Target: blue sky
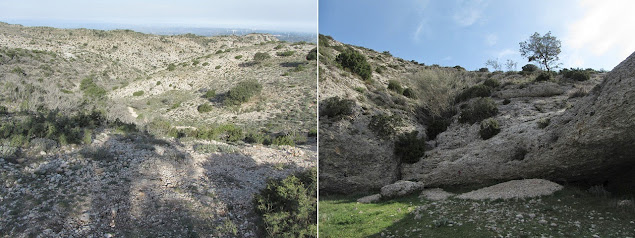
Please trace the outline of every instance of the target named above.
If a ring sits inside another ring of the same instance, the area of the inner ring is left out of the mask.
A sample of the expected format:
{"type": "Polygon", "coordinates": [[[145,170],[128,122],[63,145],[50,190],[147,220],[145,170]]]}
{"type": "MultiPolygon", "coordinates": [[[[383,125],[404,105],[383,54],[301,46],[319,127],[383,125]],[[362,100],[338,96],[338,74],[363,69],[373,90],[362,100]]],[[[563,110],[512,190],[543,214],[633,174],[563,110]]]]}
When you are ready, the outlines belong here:
{"type": "Polygon", "coordinates": [[[317,4],[316,0],[191,0],[101,0],[97,1],[77,0],[1,0],[0,5],[0,21],[19,24],[26,21],[30,24],[51,25],[86,23],[109,23],[131,25],[159,26],[200,27],[227,28],[243,28],[263,30],[288,31],[315,33],[317,28],[317,4]]]}
{"type": "Polygon", "coordinates": [[[424,63],[448,66],[460,65],[471,71],[483,67],[488,59],[497,59],[502,65],[508,58],[518,63],[517,70],[528,62],[519,54],[519,42],[527,40],[535,31],[543,35],[549,31],[562,41],[562,52],[560,58],[561,67],[578,67],[610,70],[635,51],[635,15],[630,12],[635,6],[635,1],[602,0],[561,0],[557,1],[539,0],[528,1],[502,0],[482,0],[466,1],[460,0],[434,1],[412,0],[389,1],[381,0],[319,0],[319,30],[321,34],[330,35],[340,42],[370,48],[380,52],[389,51],[395,56],[424,63]]]}

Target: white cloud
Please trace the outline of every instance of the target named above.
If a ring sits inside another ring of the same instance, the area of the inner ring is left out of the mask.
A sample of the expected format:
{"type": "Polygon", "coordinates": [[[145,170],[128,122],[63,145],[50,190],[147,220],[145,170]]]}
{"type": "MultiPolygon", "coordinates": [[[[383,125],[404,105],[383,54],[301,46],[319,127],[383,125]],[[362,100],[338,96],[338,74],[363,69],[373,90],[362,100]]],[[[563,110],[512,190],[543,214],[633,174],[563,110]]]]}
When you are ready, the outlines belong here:
{"type": "Polygon", "coordinates": [[[483,10],[487,7],[488,3],[483,0],[474,0],[472,1],[462,0],[457,2],[455,12],[453,16],[453,20],[460,26],[465,27],[470,26],[477,22],[481,18],[483,14],[483,10]]]}
{"type": "Polygon", "coordinates": [[[582,17],[575,20],[572,24],[568,25],[568,30],[567,34],[563,39],[563,45],[569,53],[567,63],[571,63],[571,65],[578,65],[585,62],[585,58],[598,57],[606,57],[610,62],[605,62],[605,67],[611,67],[616,65],[625,58],[635,51],[635,25],[635,14],[632,14],[632,9],[635,9],[635,1],[625,0],[607,0],[603,1],[587,0],[581,0],[579,6],[583,12],[582,17]]]}
{"type": "Polygon", "coordinates": [[[498,36],[495,34],[489,34],[485,36],[485,43],[490,46],[491,46],[495,45],[498,41],[498,36]]]}
{"type": "Polygon", "coordinates": [[[519,53],[517,52],[519,51],[513,50],[508,48],[500,51],[496,53],[497,57],[497,58],[502,59],[507,58],[511,58],[508,56],[514,56],[519,53]]]}

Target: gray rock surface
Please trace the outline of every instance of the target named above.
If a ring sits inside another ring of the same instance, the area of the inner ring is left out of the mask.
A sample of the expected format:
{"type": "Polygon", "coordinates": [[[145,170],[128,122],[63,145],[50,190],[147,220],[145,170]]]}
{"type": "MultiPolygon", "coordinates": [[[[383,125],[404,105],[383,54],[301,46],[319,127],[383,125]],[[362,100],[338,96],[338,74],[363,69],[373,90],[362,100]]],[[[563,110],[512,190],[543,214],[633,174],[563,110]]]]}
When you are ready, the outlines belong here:
{"type": "Polygon", "coordinates": [[[373,203],[379,201],[382,197],[382,195],[380,194],[375,194],[367,196],[358,199],[357,202],[362,203],[373,203]]]}
{"type": "Polygon", "coordinates": [[[401,180],[392,184],[386,185],[381,188],[381,196],[384,198],[391,198],[403,196],[407,195],[420,190],[424,187],[423,183],[419,182],[405,181],[401,180]]]}
{"type": "Polygon", "coordinates": [[[564,186],[542,179],[525,179],[523,180],[514,180],[494,185],[458,195],[457,198],[463,199],[482,200],[491,199],[489,200],[520,198],[529,198],[541,196],[550,195],[557,191],[561,190],[564,186]]]}
{"type": "Polygon", "coordinates": [[[402,165],[402,179],[421,181],[431,186],[440,185],[466,184],[526,178],[544,178],[556,181],[585,181],[599,183],[607,181],[616,184],[626,181],[632,183],[626,188],[633,188],[633,176],[627,174],[634,169],[635,161],[635,95],[635,54],[629,57],[607,74],[603,82],[597,86],[586,96],[580,99],[570,99],[564,96],[537,99],[533,98],[516,101],[500,107],[501,113],[496,117],[501,122],[502,132],[488,141],[461,135],[477,133],[478,125],[452,125],[447,131],[439,136],[440,146],[428,152],[425,158],[413,165],[402,165]],[[550,124],[543,129],[537,127],[537,122],[543,118],[550,118],[550,124]],[[528,101],[536,107],[536,111],[522,109],[528,101]],[[551,105],[571,103],[571,105],[558,110],[551,105]],[[451,143],[442,142],[456,140],[451,143]]]}

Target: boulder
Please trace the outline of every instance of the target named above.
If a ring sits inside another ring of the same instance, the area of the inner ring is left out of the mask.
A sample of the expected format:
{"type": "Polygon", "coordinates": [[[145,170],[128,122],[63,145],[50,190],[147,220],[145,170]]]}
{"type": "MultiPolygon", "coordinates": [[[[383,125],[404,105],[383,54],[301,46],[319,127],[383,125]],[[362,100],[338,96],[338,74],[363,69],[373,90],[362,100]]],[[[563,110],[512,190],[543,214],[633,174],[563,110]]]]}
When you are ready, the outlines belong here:
{"type": "Polygon", "coordinates": [[[404,196],[423,189],[423,183],[419,182],[405,181],[401,180],[391,184],[381,187],[381,196],[385,198],[392,198],[404,196]]]}
{"type": "Polygon", "coordinates": [[[362,203],[373,203],[379,201],[382,197],[382,195],[380,194],[375,194],[367,196],[358,199],[357,202],[362,203]]]}

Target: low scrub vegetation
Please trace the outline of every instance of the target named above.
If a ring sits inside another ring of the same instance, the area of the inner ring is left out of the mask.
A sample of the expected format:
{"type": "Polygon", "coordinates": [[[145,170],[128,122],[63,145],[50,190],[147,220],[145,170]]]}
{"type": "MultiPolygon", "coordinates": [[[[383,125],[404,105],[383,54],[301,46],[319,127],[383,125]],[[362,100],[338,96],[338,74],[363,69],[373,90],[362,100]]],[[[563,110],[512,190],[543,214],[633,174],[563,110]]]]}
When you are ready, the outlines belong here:
{"type": "Polygon", "coordinates": [[[133,96],[142,96],[144,93],[144,91],[140,90],[142,91],[137,91],[133,93],[133,96]]]}
{"type": "Polygon", "coordinates": [[[327,98],[320,103],[320,116],[326,116],[330,118],[333,118],[337,120],[345,116],[351,115],[353,112],[353,107],[356,103],[352,100],[348,99],[341,99],[337,96],[335,97],[327,98]]]}
{"type": "Polygon", "coordinates": [[[481,122],[479,134],[483,140],[486,140],[491,138],[499,133],[501,129],[500,128],[498,121],[492,118],[485,120],[481,122]]]}
{"type": "Polygon", "coordinates": [[[102,97],[106,95],[106,90],[99,86],[95,83],[92,77],[88,77],[83,79],[80,83],[80,89],[85,93],[83,94],[90,97],[97,98],[102,97]]]}
{"type": "Polygon", "coordinates": [[[395,155],[399,158],[402,163],[415,163],[419,161],[419,159],[425,155],[425,138],[418,138],[418,131],[411,131],[413,132],[406,133],[398,137],[396,141],[395,140],[394,151],[395,155]]]}
{"type": "Polygon", "coordinates": [[[578,81],[585,81],[590,79],[591,72],[590,71],[577,68],[576,69],[572,68],[570,69],[564,69],[560,71],[560,74],[562,74],[564,78],[572,79],[578,81]]]}
{"type": "Polygon", "coordinates": [[[257,52],[254,56],[254,61],[257,62],[261,62],[270,58],[272,57],[267,53],[265,52],[257,52]]]}
{"type": "Polygon", "coordinates": [[[261,221],[259,225],[266,237],[317,237],[317,172],[315,168],[289,176],[283,179],[268,180],[266,187],[254,196],[254,204],[256,212],[260,217],[261,221]]]}
{"type": "Polygon", "coordinates": [[[541,82],[542,81],[551,81],[553,77],[551,73],[549,72],[541,72],[535,79],[535,81],[541,82]]]}
{"type": "Polygon", "coordinates": [[[471,103],[464,106],[459,117],[459,123],[468,123],[472,124],[483,120],[490,117],[494,116],[498,113],[498,109],[494,101],[490,98],[479,98],[479,99],[471,103]]]}
{"type": "Polygon", "coordinates": [[[262,85],[258,81],[254,80],[247,80],[238,83],[237,85],[230,89],[226,95],[224,100],[224,104],[228,106],[239,105],[248,101],[249,99],[258,94],[262,91],[262,85]]]}
{"type": "Polygon", "coordinates": [[[373,115],[370,120],[369,125],[368,123],[368,128],[375,133],[378,137],[383,138],[390,138],[395,132],[395,127],[401,125],[401,119],[395,115],[388,115],[383,113],[381,114],[373,115]]]}
{"type": "Polygon", "coordinates": [[[306,59],[306,60],[310,61],[318,59],[317,58],[317,48],[314,48],[307,54],[306,59]]]}
{"type": "Polygon", "coordinates": [[[286,57],[291,56],[296,52],[294,51],[286,51],[282,52],[277,52],[276,54],[277,56],[286,57]]]}
{"type": "Polygon", "coordinates": [[[402,94],[403,92],[403,88],[399,82],[399,81],[394,80],[390,80],[389,79],[387,88],[399,94],[402,94]]]}
{"type": "Polygon", "coordinates": [[[365,80],[369,80],[371,77],[371,66],[367,61],[364,55],[353,49],[350,48],[339,54],[336,58],[336,62],[344,68],[351,70],[354,73],[358,75],[365,80]]]}
{"type": "Polygon", "coordinates": [[[214,107],[210,104],[209,103],[206,103],[202,104],[197,107],[197,111],[200,113],[206,113],[212,111],[214,107]]]}
{"type": "Polygon", "coordinates": [[[466,101],[472,98],[481,97],[488,97],[490,96],[492,92],[492,88],[486,85],[480,84],[479,84],[466,89],[457,95],[455,99],[455,102],[459,103],[460,102],[466,101]]]}

